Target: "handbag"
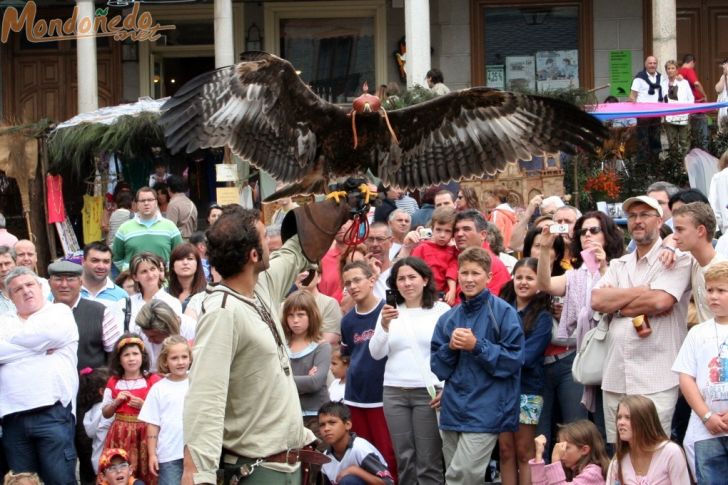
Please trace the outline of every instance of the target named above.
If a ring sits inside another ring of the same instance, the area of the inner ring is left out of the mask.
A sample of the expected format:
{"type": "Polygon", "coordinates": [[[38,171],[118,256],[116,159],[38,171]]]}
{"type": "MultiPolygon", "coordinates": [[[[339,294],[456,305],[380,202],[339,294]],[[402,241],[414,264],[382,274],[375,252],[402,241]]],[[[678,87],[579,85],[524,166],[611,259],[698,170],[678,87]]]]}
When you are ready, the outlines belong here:
{"type": "Polygon", "coordinates": [[[588,331],[585,335],[577,352],[572,365],[572,375],[575,381],[585,385],[601,385],[602,380],[604,363],[606,358],[608,348],[606,339],[609,325],[612,318],[612,314],[601,314],[595,313],[595,319],[600,318],[597,326],[588,331]]]}

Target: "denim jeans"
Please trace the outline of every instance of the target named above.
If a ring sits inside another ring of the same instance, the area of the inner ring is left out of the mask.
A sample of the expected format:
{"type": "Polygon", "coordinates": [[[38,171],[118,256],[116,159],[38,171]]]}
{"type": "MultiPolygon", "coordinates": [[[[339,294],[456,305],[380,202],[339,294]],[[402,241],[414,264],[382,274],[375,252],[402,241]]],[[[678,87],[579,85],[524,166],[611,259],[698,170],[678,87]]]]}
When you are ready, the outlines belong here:
{"type": "Polygon", "coordinates": [[[701,485],[722,485],[726,483],[726,477],[728,477],[728,437],[723,436],[699,441],[695,443],[695,456],[697,483],[701,485]]]}
{"type": "Polygon", "coordinates": [[[580,419],[587,419],[587,410],[580,403],[583,392],[583,386],[573,380],[571,369],[576,354],[572,353],[560,360],[544,366],[544,372],[543,407],[536,433],[545,435],[549,443],[553,443],[556,439],[552,437],[552,430],[559,424],[570,423],[580,419]]]}
{"type": "Polygon", "coordinates": [[[159,463],[159,485],[180,485],[183,472],[183,459],[168,461],[170,462],[159,463]]]}
{"type": "Polygon", "coordinates": [[[75,421],[70,404],[64,407],[60,402],[54,405],[35,412],[22,412],[6,415],[3,420],[3,444],[9,467],[16,472],[37,472],[45,485],[76,485],[75,469],[76,465],[76,453],[74,445],[75,421]]]}
{"type": "Polygon", "coordinates": [[[366,485],[366,482],[362,479],[356,476],[352,475],[347,475],[341,479],[338,483],[338,485],[366,485]]]}

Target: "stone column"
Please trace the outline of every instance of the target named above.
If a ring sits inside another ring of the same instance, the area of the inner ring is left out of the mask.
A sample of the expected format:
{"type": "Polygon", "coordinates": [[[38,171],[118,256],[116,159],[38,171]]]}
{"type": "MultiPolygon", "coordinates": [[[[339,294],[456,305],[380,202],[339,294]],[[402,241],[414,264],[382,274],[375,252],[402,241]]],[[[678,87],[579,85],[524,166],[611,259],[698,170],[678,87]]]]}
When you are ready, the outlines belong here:
{"type": "Polygon", "coordinates": [[[405,14],[406,56],[407,88],[411,88],[416,85],[427,87],[425,79],[426,73],[431,69],[430,13],[429,0],[405,0],[405,14]]]}
{"type": "Polygon", "coordinates": [[[214,0],[214,34],[215,56],[215,67],[218,68],[234,64],[235,63],[234,50],[233,16],[232,11],[232,0],[214,0]]]}
{"type": "Polygon", "coordinates": [[[647,52],[650,48],[645,46],[645,58],[649,55],[654,55],[658,61],[658,71],[664,73],[664,65],[666,61],[672,59],[676,60],[677,53],[676,38],[676,4],[675,0],[652,0],[652,25],[653,45],[652,52],[647,52]]]}
{"type": "Polygon", "coordinates": [[[98,109],[98,85],[96,39],[92,36],[84,36],[84,32],[91,34],[93,30],[93,21],[95,17],[95,8],[93,0],[76,0],[78,12],[77,30],[79,34],[77,41],[77,85],[78,89],[77,100],[78,112],[81,113],[93,111],[98,109]],[[89,29],[89,19],[91,24],[89,29]]]}

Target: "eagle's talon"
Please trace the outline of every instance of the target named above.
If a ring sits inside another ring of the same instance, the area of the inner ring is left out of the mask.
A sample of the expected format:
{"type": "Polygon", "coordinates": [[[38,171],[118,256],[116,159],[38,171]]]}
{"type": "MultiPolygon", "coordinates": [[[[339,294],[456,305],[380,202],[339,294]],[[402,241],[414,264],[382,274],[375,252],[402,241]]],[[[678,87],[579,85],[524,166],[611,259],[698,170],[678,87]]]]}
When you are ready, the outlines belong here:
{"type": "Polygon", "coordinates": [[[333,191],[326,195],[326,200],[333,199],[335,200],[337,204],[340,203],[340,198],[346,198],[347,196],[348,195],[346,191],[333,191]]]}
{"type": "Polygon", "coordinates": [[[360,192],[363,194],[364,198],[364,204],[369,204],[372,197],[376,197],[377,193],[374,191],[370,190],[368,184],[364,183],[362,183],[359,187],[360,192]]]}

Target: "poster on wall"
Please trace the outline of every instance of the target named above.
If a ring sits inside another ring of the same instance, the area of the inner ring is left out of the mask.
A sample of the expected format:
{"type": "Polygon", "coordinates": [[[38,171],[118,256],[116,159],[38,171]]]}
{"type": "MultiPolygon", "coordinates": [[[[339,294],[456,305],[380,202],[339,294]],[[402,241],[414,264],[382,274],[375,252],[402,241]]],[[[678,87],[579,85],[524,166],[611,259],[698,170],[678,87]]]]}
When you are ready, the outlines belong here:
{"type": "Polygon", "coordinates": [[[536,87],[535,64],[533,56],[507,56],[505,71],[507,89],[513,91],[526,90],[535,91],[536,87]]]}
{"type": "Polygon", "coordinates": [[[578,68],[578,50],[559,50],[555,51],[540,51],[536,53],[536,67],[538,87],[538,92],[548,91],[558,89],[566,89],[579,87],[578,68]]]}
{"type": "Polygon", "coordinates": [[[505,66],[501,64],[497,65],[486,65],[486,86],[492,88],[501,90],[505,90],[505,66]]]}
{"type": "Polygon", "coordinates": [[[632,52],[628,50],[615,50],[609,52],[610,86],[610,95],[618,97],[624,97],[629,96],[631,89],[631,84],[633,79],[632,64],[632,52]]]}

